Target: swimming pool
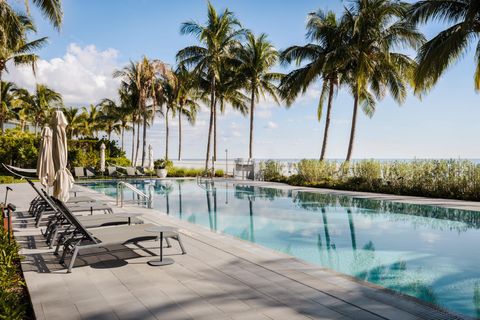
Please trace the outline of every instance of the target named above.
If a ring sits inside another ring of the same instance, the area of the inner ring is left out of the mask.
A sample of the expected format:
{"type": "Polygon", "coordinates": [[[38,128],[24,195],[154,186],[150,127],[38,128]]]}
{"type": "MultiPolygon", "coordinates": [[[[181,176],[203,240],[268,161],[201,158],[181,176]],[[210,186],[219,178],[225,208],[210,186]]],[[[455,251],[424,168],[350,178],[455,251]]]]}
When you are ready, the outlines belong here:
{"type": "MultiPolygon", "coordinates": [[[[304,260],[417,298],[467,316],[480,317],[480,258],[478,254],[480,241],[480,213],[469,211],[334,195],[267,188],[217,181],[213,184],[204,183],[199,186],[195,180],[134,180],[129,182],[145,192],[153,194],[153,207],[175,217],[286,253],[304,260]]],[[[93,182],[85,185],[109,196],[116,196],[116,182],[93,182]]]]}

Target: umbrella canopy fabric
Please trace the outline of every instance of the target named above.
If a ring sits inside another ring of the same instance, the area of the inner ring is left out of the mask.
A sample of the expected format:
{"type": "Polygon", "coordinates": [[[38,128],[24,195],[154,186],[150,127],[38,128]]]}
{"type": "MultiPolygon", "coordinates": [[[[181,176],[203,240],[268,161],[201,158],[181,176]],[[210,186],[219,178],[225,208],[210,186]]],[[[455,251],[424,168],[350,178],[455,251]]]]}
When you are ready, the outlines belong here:
{"type": "Polygon", "coordinates": [[[149,150],[148,158],[149,156],[149,160],[148,164],[149,162],[148,168],[149,170],[153,170],[154,168],[153,153],[153,149],[151,145],[149,143],[148,152],[149,150]]]}
{"type": "Polygon", "coordinates": [[[54,197],[64,202],[68,201],[70,196],[68,191],[73,187],[74,179],[67,167],[68,155],[67,153],[68,149],[67,145],[66,128],[68,123],[62,111],[56,111],[52,120],[53,131],[52,148],[52,153],[55,172],[54,192],[53,193],[54,197]]]}
{"type": "Polygon", "coordinates": [[[102,173],[105,172],[105,150],[106,148],[103,142],[100,147],[100,170],[102,173]]]}
{"type": "Polygon", "coordinates": [[[55,172],[53,160],[52,155],[52,132],[50,128],[46,125],[42,130],[42,135],[40,147],[39,152],[39,156],[37,162],[37,169],[36,169],[38,177],[41,183],[44,187],[48,187],[53,185],[55,178],[55,172]]]}

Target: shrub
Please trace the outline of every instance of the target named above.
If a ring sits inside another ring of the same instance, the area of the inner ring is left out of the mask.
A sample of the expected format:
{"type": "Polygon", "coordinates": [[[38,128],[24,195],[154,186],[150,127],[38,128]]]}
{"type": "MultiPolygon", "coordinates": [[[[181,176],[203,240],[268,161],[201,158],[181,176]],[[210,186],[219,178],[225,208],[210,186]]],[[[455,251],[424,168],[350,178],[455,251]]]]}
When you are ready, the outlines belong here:
{"type": "Polygon", "coordinates": [[[18,253],[19,247],[17,243],[13,239],[9,239],[8,235],[2,227],[0,227],[0,319],[25,319],[27,308],[29,304],[28,298],[26,294],[25,284],[21,275],[19,263],[20,258],[18,253]]]}
{"type": "Polygon", "coordinates": [[[331,162],[314,160],[301,160],[297,165],[297,170],[299,178],[308,184],[323,184],[332,180],[337,174],[337,165],[335,162],[331,162]]]}
{"type": "MultiPolygon", "coordinates": [[[[480,201],[480,165],[468,160],[426,160],[382,162],[374,160],[365,160],[339,164],[335,162],[311,160],[302,160],[297,165],[297,174],[288,178],[288,183],[295,185],[313,186],[349,190],[398,194],[480,201]]],[[[279,163],[267,163],[261,169],[264,179],[270,181],[278,181],[279,163]]]]}
{"type": "MultiPolygon", "coordinates": [[[[7,130],[3,136],[0,136],[0,158],[2,162],[24,168],[35,168],[38,156],[38,148],[40,144],[41,136],[28,132],[22,132],[16,128],[11,130],[7,130]]],[[[90,138],[92,139],[74,140],[68,140],[68,167],[72,168],[76,166],[89,167],[99,167],[100,155],[100,146],[103,142],[106,146],[105,154],[107,159],[117,158],[125,164],[127,160],[123,151],[117,146],[115,141],[110,141],[103,139],[90,138]]],[[[0,172],[4,172],[3,168],[0,168],[0,172]]]]}
{"type": "Polygon", "coordinates": [[[10,176],[0,176],[0,184],[7,184],[14,183],[14,177],[10,176]]]}
{"type": "Polygon", "coordinates": [[[131,160],[125,157],[118,157],[116,158],[106,158],[106,163],[115,165],[125,167],[131,166],[131,160]]]}
{"type": "Polygon", "coordinates": [[[220,169],[216,170],[215,171],[215,177],[224,177],[225,173],[224,174],[224,170],[220,169]]]}
{"type": "Polygon", "coordinates": [[[169,177],[195,177],[203,174],[204,170],[202,169],[175,167],[171,166],[167,168],[169,177]]]}
{"type": "Polygon", "coordinates": [[[264,180],[271,181],[283,181],[285,178],[282,173],[283,168],[282,164],[273,160],[268,160],[265,162],[261,162],[259,165],[259,171],[264,180]]]}

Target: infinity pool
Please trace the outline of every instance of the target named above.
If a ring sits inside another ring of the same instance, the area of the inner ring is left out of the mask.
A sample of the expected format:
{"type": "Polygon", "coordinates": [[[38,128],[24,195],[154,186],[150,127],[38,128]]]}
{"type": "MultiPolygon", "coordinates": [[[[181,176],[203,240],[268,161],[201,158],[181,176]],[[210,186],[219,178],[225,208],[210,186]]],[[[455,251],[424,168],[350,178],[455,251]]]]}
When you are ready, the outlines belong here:
{"type": "MultiPolygon", "coordinates": [[[[417,298],[467,316],[480,317],[480,213],[476,212],[428,206],[329,195],[318,193],[289,191],[221,182],[197,184],[195,180],[135,180],[129,182],[145,192],[153,195],[153,207],[168,214],[193,223],[283,252],[299,258],[417,298]]],[[[93,182],[85,185],[109,196],[116,197],[116,182],[93,182]]],[[[132,193],[125,198],[133,198],[132,193]]]]}

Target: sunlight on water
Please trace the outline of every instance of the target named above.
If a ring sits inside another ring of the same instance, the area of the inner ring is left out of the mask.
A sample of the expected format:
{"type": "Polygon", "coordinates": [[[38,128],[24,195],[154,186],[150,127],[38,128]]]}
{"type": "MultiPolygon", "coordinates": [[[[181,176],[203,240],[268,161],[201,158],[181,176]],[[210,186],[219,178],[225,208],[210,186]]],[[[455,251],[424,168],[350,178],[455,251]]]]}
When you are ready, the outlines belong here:
{"type": "MultiPolygon", "coordinates": [[[[193,180],[144,180],[130,182],[141,190],[154,195],[153,207],[177,218],[277,250],[299,258],[418,298],[456,312],[475,317],[480,315],[480,278],[478,248],[480,241],[480,215],[476,212],[436,207],[313,193],[288,191],[221,182],[199,185],[193,180]]],[[[86,185],[93,189],[113,197],[116,195],[116,182],[96,182],[86,185]]],[[[132,193],[125,198],[133,198],[132,193]]]]}

